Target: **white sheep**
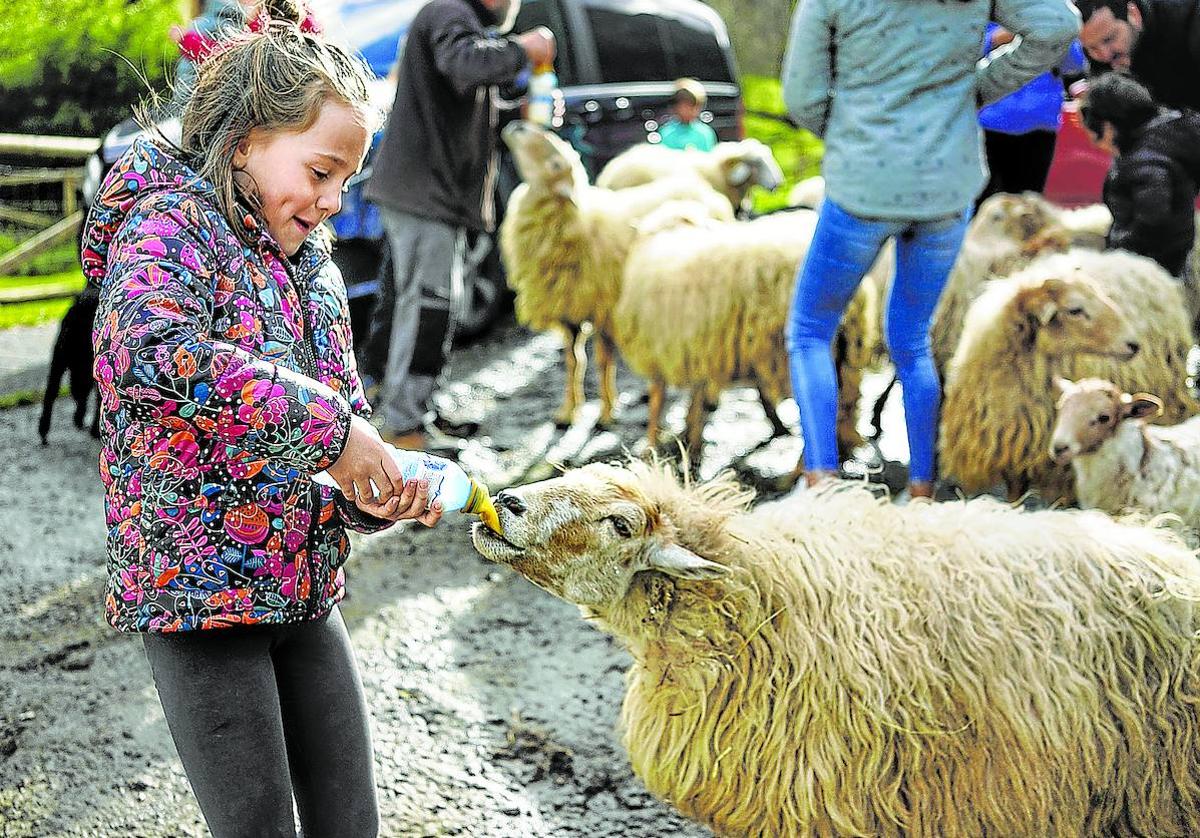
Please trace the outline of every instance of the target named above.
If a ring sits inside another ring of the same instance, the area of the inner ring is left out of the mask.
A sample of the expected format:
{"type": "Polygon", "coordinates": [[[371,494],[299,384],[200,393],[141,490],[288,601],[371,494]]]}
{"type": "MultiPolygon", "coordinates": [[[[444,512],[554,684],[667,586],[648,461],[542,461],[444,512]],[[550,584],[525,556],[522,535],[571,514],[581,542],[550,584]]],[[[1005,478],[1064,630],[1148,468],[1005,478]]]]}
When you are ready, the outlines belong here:
{"type": "MultiPolygon", "coordinates": [[[[766,413],[776,431],[785,430],[773,408],[791,392],[784,335],[797,270],[809,249],[817,214],[804,210],[766,215],[750,221],[719,221],[690,217],[687,207],[673,201],[645,217],[639,239],[628,255],[621,293],[612,318],[612,330],[619,353],[632,370],[651,382],[647,439],[651,449],[656,445],[666,386],[691,388],[692,399],[687,421],[687,449],[692,461],[698,463],[707,408],[721,390],[739,381],[756,384],[766,413]]],[[[860,380],[877,344],[874,285],[891,265],[882,258],[855,295],[844,316],[833,348],[843,395],[838,425],[839,445],[846,452],[862,442],[855,427],[860,380]]]]}
{"type": "Polygon", "coordinates": [[[681,173],[697,174],[726,196],[735,208],[748,210],[750,188],[755,185],[771,192],[783,183],[783,174],[769,147],[758,140],[751,138],[733,142],[721,142],[711,151],[705,152],[693,149],[677,150],[657,144],[643,143],[632,147],[611,160],[597,176],[596,186],[611,189],[624,189],[681,173]]]}
{"type": "Polygon", "coordinates": [[[1081,353],[1108,355],[1128,360],[1141,351],[1137,335],[1112,300],[1090,280],[1092,274],[1075,257],[1051,255],[1009,278],[993,282],[969,309],[961,340],[946,373],[939,434],[939,467],[942,474],[972,494],[1004,482],[1011,500],[1017,500],[1032,488],[1038,488],[1047,502],[1071,496],[1070,470],[1055,465],[1046,454],[1053,422],[1053,379],[1062,374],[1069,356],[1081,353]]]}
{"type": "Polygon", "coordinates": [[[1076,383],[1060,378],[1055,383],[1060,396],[1049,454],[1061,465],[1070,464],[1074,474],[1076,493],[1080,505],[1117,514],[1133,509],[1151,513],[1172,513],[1193,530],[1200,531],[1200,416],[1172,426],[1152,426],[1145,421],[1161,414],[1163,406],[1161,400],[1149,393],[1130,394],[1102,379],[1085,379],[1076,383]]]}
{"type": "Polygon", "coordinates": [[[714,217],[732,219],[731,204],[699,177],[681,175],[631,189],[613,190],[591,186],[577,154],[564,140],[532,124],[519,121],[508,125],[501,134],[513,155],[524,182],[512,193],[500,231],[500,246],[509,285],[516,293],[517,320],[536,330],[558,330],[563,337],[567,376],[563,404],[555,416],[558,425],[570,425],[582,403],[588,328],[594,329],[601,398],[600,426],[610,425],[616,396],[615,369],[609,319],[617,298],[627,253],[635,238],[637,221],[668,199],[688,199],[703,203],[714,217]]]}
{"type": "Polygon", "coordinates": [[[721,835],[751,838],[814,836],[1018,836],[1199,835],[1200,821],[1200,564],[1173,533],[1087,510],[1023,512],[989,498],[962,502],[891,505],[857,484],[835,485],[746,512],[751,495],[726,475],[706,485],[681,485],[665,468],[634,464],[627,469],[596,465],[497,495],[503,537],[475,525],[474,545],[487,558],[508,565],[545,590],[580,607],[584,619],[618,638],[632,654],[620,730],[635,773],[653,793],[721,835]]]}

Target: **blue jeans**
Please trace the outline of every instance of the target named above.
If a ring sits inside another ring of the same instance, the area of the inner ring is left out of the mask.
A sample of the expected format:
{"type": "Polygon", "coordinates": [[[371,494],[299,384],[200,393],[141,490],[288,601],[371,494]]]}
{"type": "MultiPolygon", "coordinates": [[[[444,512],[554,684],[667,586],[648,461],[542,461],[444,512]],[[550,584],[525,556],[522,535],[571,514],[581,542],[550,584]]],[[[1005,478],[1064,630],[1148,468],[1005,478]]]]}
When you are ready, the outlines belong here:
{"type": "Polygon", "coordinates": [[[935,447],[940,405],[940,384],[931,358],[929,330],[931,318],[961,245],[970,215],[969,209],[952,216],[926,221],[899,221],[859,218],[827,199],[823,203],[808,256],[798,274],[786,332],[792,387],[800,412],[806,467],[810,470],[835,470],[840,466],[836,438],[837,380],[830,348],[844,310],[887,239],[896,236],[896,272],[888,301],[884,326],[885,340],[901,383],[910,452],[910,481],[931,481],[934,476],[935,447]]]}

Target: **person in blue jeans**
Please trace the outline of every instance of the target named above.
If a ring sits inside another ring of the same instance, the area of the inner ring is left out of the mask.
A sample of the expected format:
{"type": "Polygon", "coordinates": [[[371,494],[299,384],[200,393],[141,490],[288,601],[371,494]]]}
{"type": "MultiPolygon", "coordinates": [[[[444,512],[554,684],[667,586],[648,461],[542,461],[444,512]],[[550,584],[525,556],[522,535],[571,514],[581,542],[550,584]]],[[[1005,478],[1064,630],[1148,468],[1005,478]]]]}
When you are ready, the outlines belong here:
{"type": "Polygon", "coordinates": [[[965,233],[971,207],[986,179],[977,111],[1055,66],[1079,32],[1079,16],[1066,0],[805,0],[794,13],[782,75],[784,98],[791,118],[826,141],[823,165],[827,193],[807,259],[799,270],[786,335],[794,394],[800,408],[806,481],[811,485],[835,475],[840,465],[835,429],[837,390],[831,347],[843,310],[887,239],[897,237],[896,271],[885,315],[885,335],[902,387],[910,450],[909,492],[913,496],[932,496],[941,392],[930,352],[929,323],[965,233]],[[979,61],[979,45],[991,19],[1021,37],[979,61]]]}

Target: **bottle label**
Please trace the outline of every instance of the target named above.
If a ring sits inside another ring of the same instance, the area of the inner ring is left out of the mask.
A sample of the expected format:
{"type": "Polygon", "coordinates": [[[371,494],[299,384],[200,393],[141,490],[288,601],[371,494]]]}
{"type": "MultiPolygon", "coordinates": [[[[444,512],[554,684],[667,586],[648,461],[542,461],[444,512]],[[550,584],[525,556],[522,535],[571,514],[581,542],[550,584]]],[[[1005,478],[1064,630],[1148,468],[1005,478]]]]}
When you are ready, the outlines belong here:
{"type": "Polygon", "coordinates": [[[426,458],[416,459],[405,464],[402,470],[402,475],[406,483],[412,480],[426,479],[429,483],[427,509],[440,497],[446,477],[446,463],[426,458]]]}

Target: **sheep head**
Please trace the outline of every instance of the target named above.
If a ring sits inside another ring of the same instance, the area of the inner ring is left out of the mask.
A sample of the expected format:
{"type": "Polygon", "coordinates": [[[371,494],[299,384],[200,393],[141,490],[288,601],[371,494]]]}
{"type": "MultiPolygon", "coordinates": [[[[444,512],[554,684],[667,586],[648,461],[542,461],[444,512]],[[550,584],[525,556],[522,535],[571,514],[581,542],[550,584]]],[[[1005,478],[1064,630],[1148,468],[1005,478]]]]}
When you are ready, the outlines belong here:
{"type": "Polygon", "coordinates": [[[712,153],[720,160],[720,166],[726,185],[744,195],[751,185],[757,185],[769,191],[773,191],[783,183],[783,174],[769,147],[755,139],[751,138],[742,141],[721,143],[712,153]]]}
{"type": "Polygon", "coordinates": [[[1092,453],[1115,434],[1120,423],[1129,419],[1144,419],[1156,417],[1162,413],[1163,405],[1159,397],[1146,393],[1129,394],[1122,391],[1112,383],[1099,379],[1085,379],[1076,383],[1059,377],[1054,383],[1060,395],[1057,405],[1057,415],[1050,447],[1050,456],[1061,465],[1069,464],[1075,457],[1092,453]]]}
{"type": "Polygon", "coordinates": [[[1129,360],[1138,352],[1139,344],[1130,326],[1110,298],[1089,282],[1077,271],[1050,272],[1058,275],[1036,277],[1039,270],[1036,265],[1016,276],[1027,278],[1018,283],[1018,289],[1013,299],[1011,326],[1024,345],[1046,356],[1061,357],[1077,354],[1099,355],[1129,360]],[[1037,279],[1029,280],[1031,272],[1037,279]]]}
{"type": "Polygon", "coordinates": [[[569,201],[574,201],[578,189],[587,185],[588,181],[578,154],[569,144],[556,135],[540,127],[526,121],[516,121],[507,125],[501,133],[502,138],[511,151],[521,177],[531,190],[543,190],[569,201]]]}
{"type": "Polygon", "coordinates": [[[681,544],[680,533],[687,531],[694,538],[704,534],[691,530],[720,525],[728,513],[745,505],[745,491],[711,484],[697,488],[682,487],[662,469],[634,463],[627,468],[594,464],[548,480],[499,492],[494,501],[502,523],[503,537],[479,525],[473,528],[473,545],[485,558],[507,565],[549,593],[596,613],[604,614],[621,605],[638,573],[655,572],[683,580],[713,580],[730,572],[726,566],[700,556],[681,544]],[[708,512],[699,524],[677,521],[670,507],[696,506],[708,512]]]}
{"type": "Polygon", "coordinates": [[[1019,246],[1022,254],[1028,257],[1044,252],[1062,252],[1071,246],[1071,233],[1060,223],[1058,210],[1038,193],[1027,192],[1020,195],[1001,193],[991,196],[981,204],[971,225],[970,237],[1009,241],[1019,246]]]}

